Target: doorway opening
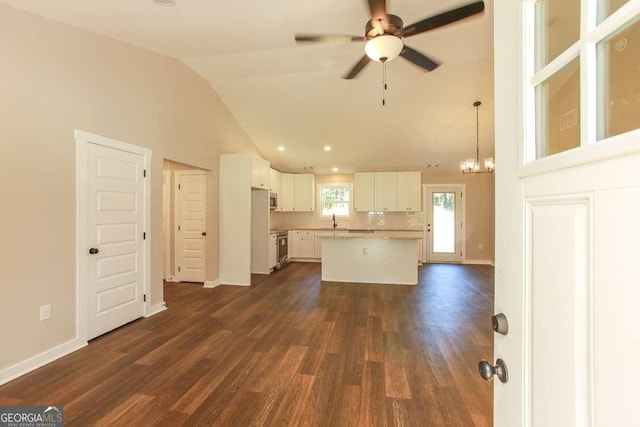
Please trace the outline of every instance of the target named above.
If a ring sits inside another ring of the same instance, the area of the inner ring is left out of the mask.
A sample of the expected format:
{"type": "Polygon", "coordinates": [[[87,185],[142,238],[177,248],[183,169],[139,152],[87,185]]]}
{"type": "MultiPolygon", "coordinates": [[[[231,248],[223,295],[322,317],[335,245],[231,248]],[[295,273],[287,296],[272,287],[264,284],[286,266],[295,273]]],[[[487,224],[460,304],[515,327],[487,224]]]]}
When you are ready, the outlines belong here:
{"type": "Polygon", "coordinates": [[[163,165],[163,244],[164,280],[172,282],[189,282],[204,283],[206,275],[207,225],[207,189],[208,171],[188,165],[165,159],[163,165]]]}

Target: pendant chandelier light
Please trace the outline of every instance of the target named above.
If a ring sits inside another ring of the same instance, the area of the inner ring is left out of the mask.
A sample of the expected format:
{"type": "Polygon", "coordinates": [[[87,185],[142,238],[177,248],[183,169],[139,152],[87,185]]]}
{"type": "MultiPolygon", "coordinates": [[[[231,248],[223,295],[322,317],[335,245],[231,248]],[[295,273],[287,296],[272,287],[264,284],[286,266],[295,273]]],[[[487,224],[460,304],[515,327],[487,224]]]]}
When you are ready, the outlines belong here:
{"type": "Polygon", "coordinates": [[[463,174],[467,174],[474,173],[472,174],[487,173],[493,173],[495,168],[494,158],[484,158],[484,164],[485,170],[480,170],[479,155],[479,119],[478,112],[481,102],[477,101],[472,104],[476,109],[476,155],[475,159],[473,158],[460,161],[460,169],[463,174]]]}

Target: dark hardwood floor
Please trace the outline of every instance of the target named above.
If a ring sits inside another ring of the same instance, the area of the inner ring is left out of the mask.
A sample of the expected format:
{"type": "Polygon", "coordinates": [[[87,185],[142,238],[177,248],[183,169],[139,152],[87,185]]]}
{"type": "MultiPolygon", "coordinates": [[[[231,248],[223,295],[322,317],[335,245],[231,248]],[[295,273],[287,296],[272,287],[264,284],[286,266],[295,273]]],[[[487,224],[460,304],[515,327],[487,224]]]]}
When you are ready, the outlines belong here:
{"type": "Polygon", "coordinates": [[[89,346],[0,387],[0,405],[63,405],[66,425],[148,425],[299,426],[490,426],[492,422],[492,383],[483,381],[476,371],[479,358],[492,359],[492,334],[490,323],[493,305],[493,267],[437,264],[420,267],[418,286],[344,284],[320,281],[320,265],[315,263],[294,263],[270,276],[256,276],[251,288],[224,286],[204,290],[200,285],[165,283],[165,299],[170,309],[152,317],[138,320],[92,341],[89,346]]]}

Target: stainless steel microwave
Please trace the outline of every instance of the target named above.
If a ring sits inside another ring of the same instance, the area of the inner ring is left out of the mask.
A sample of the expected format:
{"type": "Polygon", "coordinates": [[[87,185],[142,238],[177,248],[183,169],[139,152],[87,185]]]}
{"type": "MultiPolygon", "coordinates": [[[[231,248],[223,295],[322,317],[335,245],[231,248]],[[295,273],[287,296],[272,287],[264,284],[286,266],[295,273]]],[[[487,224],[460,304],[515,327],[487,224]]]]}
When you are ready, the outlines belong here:
{"type": "Polygon", "coordinates": [[[277,193],[270,193],[270,199],[269,197],[270,203],[270,209],[272,210],[276,210],[278,202],[277,193]]]}

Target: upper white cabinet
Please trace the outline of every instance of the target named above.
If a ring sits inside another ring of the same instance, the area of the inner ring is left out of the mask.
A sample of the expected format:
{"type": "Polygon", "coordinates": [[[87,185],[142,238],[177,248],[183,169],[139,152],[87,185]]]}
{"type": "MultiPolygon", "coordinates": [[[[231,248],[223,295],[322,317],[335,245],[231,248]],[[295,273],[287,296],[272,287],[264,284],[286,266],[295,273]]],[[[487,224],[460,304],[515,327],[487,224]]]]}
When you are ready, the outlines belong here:
{"type": "Polygon", "coordinates": [[[420,172],[366,172],[364,173],[355,173],[354,206],[355,211],[363,212],[374,211],[388,212],[399,211],[403,212],[410,211],[421,211],[421,199],[420,195],[421,187],[421,176],[420,172]]]}
{"type": "Polygon", "coordinates": [[[374,172],[374,203],[375,211],[397,211],[398,205],[398,172],[374,172]]]}
{"type": "Polygon", "coordinates": [[[315,180],[313,174],[292,174],[282,173],[281,178],[282,190],[279,202],[283,211],[304,212],[309,212],[314,211],[314,186],[315,180]]]}
{"type": "Polygon", "coordinates": [[[270,191],[279,195],[281,191],[281,173],[274,169],[270,169],[270,191]]]}
{"type": "Polygon", "coordinates": [[[315,195],[314,186],[315,180],[313,174],[296,174],[294,177],[294,211],[314,211],[314,193],[315,195]]]}
{"type": "Polygon", "coordinates": [[[354,211],[366,212],[375,210],[374,199],[374,187],[375,189],[374,180],[374,172],[367,172],[365,173],[355,173],[354,180],[355,187],[354,196],[354,211]]]}
{"type": "Polygon", "coordinates": [[[277,194],[278,199],[277,206],[275,210],[279,211],[283,211],[282,200],[282,174],[278,171],[270,168],[270,189],[271,193],[277,194]]]}
{"type": "Polygon", "coordinates": [[[294,211],[294,196],[295,198],[294,187],[295,183],[293,174],[283,173],[281,175],[281,194],[278,195],[279,198],[278,203],[281,211],[294,211]]]}
{"type": "Polygon", "coordinates": [[[255,188],[260,188],[268,190],[270,187],[270,166],[269,162],[259,157],[251,156],[251,186],[255,188]]]}
{"type": "Polygon", "coordinates": [[[398,211],[421,211],[421,199],[420,195],[421,179],[421,173],[419,172],[398,172],[397,187],[397,204],[398,211]]]}

